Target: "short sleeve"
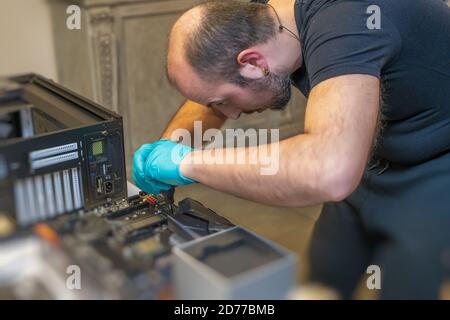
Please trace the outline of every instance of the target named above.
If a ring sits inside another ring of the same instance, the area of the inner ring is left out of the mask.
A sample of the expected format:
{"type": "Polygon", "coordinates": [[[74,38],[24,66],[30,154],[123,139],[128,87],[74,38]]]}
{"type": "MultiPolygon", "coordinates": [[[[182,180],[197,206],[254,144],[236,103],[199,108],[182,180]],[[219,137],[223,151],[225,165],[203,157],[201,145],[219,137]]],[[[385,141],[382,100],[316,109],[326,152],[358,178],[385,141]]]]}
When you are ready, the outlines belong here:
{"type": "Polygon", "coordinates": [[[395,26],[389,21],[380,7],[380,14],[379,25],[373,25],[374,21],[369,19],[371,15],[368,11],[369,6],[366,1],[340,1],[333,2],[326,7],[319,10],[309,19],[303,35],[304,60],[308,71],[311,88],[323,81],[333,77],[349,74],[367,74],[380,78],[383,67],[400,52],[401,45],[401,38],[395,26]]]}

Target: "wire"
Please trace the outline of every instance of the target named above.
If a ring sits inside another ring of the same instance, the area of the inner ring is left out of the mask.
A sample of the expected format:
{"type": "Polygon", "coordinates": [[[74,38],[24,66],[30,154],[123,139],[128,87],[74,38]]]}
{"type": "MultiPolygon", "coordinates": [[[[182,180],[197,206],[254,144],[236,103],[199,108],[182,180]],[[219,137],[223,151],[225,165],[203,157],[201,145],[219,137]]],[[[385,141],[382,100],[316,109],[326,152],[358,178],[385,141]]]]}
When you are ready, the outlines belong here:
{"type": "Polygon", "coordinates": [[[281,20],[277,12],[273,6],[271,4],[267,3],[266,5],[270,7],[274,12],[276,17],[279,24],[279,31],[282,32],[284,28],[284,30],[285,30],[298,41],[301,42],[299,38],[296,34],[286,27],[281,23],[281,20]]]}
{"type": "Polygon", "coordinates": [[[145,198],[146,201],[154,205],[157,204],[157,200],[153,197],[149,195],[148,194],[145,198]]]}

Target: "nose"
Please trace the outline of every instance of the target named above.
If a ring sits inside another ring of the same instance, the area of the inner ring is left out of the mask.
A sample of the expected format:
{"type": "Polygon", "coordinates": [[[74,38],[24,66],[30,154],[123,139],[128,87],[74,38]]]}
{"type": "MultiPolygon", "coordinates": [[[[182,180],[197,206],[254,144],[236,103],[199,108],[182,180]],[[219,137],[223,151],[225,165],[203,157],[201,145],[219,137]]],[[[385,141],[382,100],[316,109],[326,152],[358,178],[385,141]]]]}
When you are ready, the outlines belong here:
{"type": "Polygon", "coordinates": [[[239,118],[241,114],[241,110],[235,107],[228,106],[224,106],[224,107],[220,109],[220,113],[221,111],[225,116],[234,120],[238,119],[239,118]]]}

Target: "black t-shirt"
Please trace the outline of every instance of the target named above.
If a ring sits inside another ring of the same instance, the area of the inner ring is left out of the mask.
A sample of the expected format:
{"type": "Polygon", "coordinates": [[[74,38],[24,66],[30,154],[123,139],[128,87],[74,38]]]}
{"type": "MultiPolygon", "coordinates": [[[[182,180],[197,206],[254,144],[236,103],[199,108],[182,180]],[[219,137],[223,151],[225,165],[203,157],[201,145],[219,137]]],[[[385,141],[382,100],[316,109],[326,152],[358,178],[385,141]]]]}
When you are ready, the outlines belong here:
{"type": "Polygon", "coordinates": [[[382,131],[376,151],[376,156],[401,165],[411,165],[418,164],[450,151],[450,8],[441,0],[297,0],[295,4],[295,12],[303,53],[304,65],[291,76],[295,85],[308,97],[310,89],[322,81],[336,76],[348,74],[366,74],[378,77],[381,82],[382,131]],[[380,12],[379,20],[374,14],[380,12]]]}

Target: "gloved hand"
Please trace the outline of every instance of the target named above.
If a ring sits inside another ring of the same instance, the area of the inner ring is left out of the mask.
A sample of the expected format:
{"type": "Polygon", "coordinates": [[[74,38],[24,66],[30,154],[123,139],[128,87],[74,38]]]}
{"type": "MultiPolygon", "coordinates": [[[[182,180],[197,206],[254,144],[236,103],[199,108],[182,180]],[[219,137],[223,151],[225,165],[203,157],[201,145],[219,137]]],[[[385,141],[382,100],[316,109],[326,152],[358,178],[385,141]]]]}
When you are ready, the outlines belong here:
{"type": "Polygon", "coordinates": [[[180,163],[187,154],[194,150],[190,147],[167,140],[159,140],[158,142],[142,145],[135,153],[133,159],[133,179],[138,187],[147,192],[153,194],[158,194],[163,190],[167,190],[172,186],[186,185],[194,182],[194,181],[181,175],[179,168],[180,163]]]}
{"type": "Polygon", "coordinates": [[[136,151],[133,157],[132,179],[139,188],[144,191],[151,194],[159,194],[163,190],[168,190],[171,186],[157,181],[145,176],[145,163],[148,156],[155,146],[154,144],[144,144],[136,151]]]}

